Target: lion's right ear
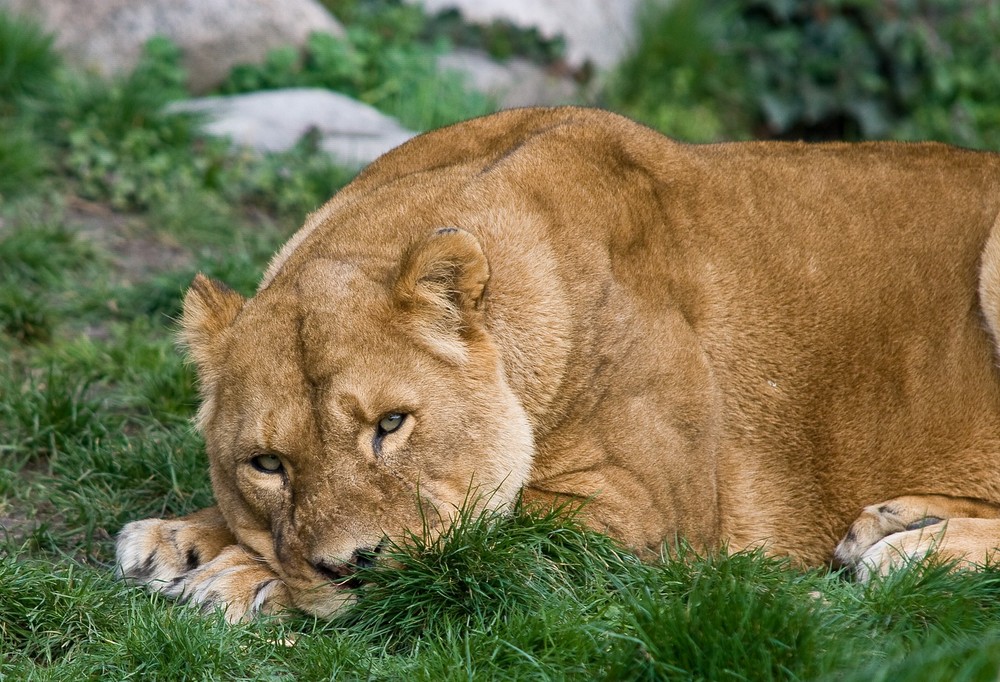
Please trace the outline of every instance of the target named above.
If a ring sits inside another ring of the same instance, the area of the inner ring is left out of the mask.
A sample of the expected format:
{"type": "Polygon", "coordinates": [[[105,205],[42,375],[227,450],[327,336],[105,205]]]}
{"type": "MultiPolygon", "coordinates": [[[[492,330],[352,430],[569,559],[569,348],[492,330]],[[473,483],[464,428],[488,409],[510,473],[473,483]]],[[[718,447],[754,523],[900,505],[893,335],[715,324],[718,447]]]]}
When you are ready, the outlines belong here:
{"type": "Polygon", "coordinates": [[[203,371],[211,364],[211,356],[215,341],[221,332],[232,324],[245,303],[245,298],[222,283],[199,273],[194,279],[185,296],[183,305],[181,339],[199,369],[203,371]]]}

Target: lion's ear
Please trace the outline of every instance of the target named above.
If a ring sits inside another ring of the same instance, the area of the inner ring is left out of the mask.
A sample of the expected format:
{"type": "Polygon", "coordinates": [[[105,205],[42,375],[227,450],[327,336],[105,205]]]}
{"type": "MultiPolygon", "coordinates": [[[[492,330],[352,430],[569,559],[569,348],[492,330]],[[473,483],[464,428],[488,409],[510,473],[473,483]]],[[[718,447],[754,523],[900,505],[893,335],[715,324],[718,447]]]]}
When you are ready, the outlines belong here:
{"type": "Polygon", "coordinates": [[[452,356],[465,354],[460,341],[477,326],[490,272],[488,261],[477,238],[467,231],[452,227],[438,229],[425,240],[419,243],[404,256],[393,292],[397,304],[414,318],[421,330],[421,335],[444,354],[452,356]]]}
{"type": "Polygon", "coordinates": [[[181,338],[199,369],[204,370],[211,361],[213,342],[221,332],[232,324],[245,302],[244,297],[220,282],[199,273],[195,277],[186,294],[183,305],[181,338]]]}
{"type": "Polygon", "coordinates": [[[479,309],[490,274],[489,266],[478,239],[467,231],[452,227],[438,229],[405,256],[395,288],[396,299],[407,307],[429,306],[448,311],[459,316],[479,309]]]}

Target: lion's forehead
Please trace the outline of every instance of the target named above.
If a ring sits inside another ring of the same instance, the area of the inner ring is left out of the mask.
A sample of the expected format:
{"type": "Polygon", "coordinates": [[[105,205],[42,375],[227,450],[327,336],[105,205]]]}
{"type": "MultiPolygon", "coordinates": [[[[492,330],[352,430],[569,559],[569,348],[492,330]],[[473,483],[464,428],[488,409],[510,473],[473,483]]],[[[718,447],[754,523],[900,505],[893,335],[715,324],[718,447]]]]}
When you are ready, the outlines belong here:
{"type": "Polygon", "coordinates": [[[231,347],[221,372],[226,378],[220,396],[221,406],[243,414],[281,413],[290,410],[320,411],[330,418],[346,423],[359,419],[377,419],[383,412],[418,409],[429,392],[440,393],[451,388],[442,388],[441,363],[433,358],[402,329],[393,324],[391,313],[379,300],[367,307],[353,296],[347,296],[352,305],[331,309],[323,302],[315,306],[306,301],[273,300],[255,308],[232,330],[231,347]]]}

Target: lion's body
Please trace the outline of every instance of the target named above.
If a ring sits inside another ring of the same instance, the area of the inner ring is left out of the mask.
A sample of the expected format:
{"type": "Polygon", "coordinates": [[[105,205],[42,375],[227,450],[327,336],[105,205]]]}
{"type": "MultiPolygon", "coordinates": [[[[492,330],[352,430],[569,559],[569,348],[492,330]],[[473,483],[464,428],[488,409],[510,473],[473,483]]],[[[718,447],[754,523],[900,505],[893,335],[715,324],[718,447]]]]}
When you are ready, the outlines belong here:
{"type": "Polygon", "coordinates": [[[929,144],[679,144],[611,113],[569,108],[512,111],[424,135],[381,158],[317,212],[275,258],[256,297],[247,302],[203,279],[193,287],[185,308],[186,339],[201,372],[206,401],[201,415],[220,509],[237,542],[264,558],[300,606],[324,614],[333,596],[301,597],[324,579],[308,567],[340,565],[416,520],[416,490],[439,509],[459,504],[475,485],[494,490],[501,505],[523,487],[527,499],[593,498],[584,508],[589,522],[639,551],[653,551],[680,535],[701,547],[762,547],[813,566],[826,561],[863,506],[902,495],[974,498],[989,507],[1000,502],[1000,385],[995,338],[1000,322],[1000,156],[929,144]],[[396,410],[409,416],[397,451],[369,453],[367,425],[396,410]],[[243,473],[251,453],[280,453],[284,479],[243,473]]]}

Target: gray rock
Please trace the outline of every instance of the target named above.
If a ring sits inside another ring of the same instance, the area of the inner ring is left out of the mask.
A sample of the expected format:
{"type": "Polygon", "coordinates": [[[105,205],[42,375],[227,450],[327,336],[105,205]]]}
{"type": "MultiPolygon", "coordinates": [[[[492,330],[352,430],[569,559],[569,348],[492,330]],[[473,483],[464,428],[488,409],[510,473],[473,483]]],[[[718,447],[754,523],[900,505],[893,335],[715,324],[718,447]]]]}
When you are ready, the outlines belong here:
{"type": "Polygon", "coordinates": [[[573,66],[580,66],[588,62],[599,70],[606,70],[614,67],[634,45],[637,32],[637,15],[644,0],[405,0],[411,4],[421,4],[431,14],[456,8],[468,22],[488,24],[496,20],[504,20],[521,27],[538,29],[543,36],[550,37],[562,36],[566,39],[567,61],[573,66]]]}
{"type": "Polygon", "coordinates": [[[73,63],[105,75],[130,71],[136,65],[145,43],[155,35],[167,36],[181,47],[193,92],[203,92],[222,81],[235,64],[261,62],[269,50],[286,45],[302,46],[311,32],[327,32],[342,36],[344,28],[315,0],[0,0],[0,8],[31,16],[56,37],[56,46],[73,63]]]}
{"type": "Polygon", "coordinates": [[[486,54],[471,50],[458,50],[438,57],[438,69],[461,73],[468,86],[490,96],[503,108],[509,108],[536,105],[548,105],[578,103],[581,98],[579,87],[569,78],[555,76],[527,60],[514,58],[501,63],[494,61],[486,54]]]}
{"type": "Polygon", "coordinates": [[[238,144],[263,152],[276,152],[290,150],[307,132],[314,131],[319,136],[321,148],[332,155],[338,162],[349,167],[361,167],[387,151],[413,137],[415,133],[403,128],[392,118],[369,106],[342,95],[327,90],[311,88],[295,88],[221,97],[208,97],[176,103],[171,109],[202,113],[209,119],[203,129],[211,135],[228,137],[238,144]]]}

